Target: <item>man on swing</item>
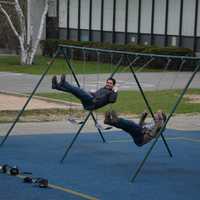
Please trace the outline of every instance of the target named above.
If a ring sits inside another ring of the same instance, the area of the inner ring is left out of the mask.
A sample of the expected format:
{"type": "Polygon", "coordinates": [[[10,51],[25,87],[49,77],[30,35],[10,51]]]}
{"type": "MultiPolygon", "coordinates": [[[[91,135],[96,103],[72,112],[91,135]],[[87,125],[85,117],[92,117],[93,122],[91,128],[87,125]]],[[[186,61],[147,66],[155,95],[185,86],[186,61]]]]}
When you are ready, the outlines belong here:
{"type": "Polygon", "coordinates": [[[148,113],[147,112],[143,112],[141,116],[140,120],[138,124],[131,120],[128,120],[123,118],[119,118],[116,113],[117,112],[112,111],[110,112],[106,112],[105,114],[105,118],[104,123],[121,129],[128,133],[133,139],[136,145],[138,146],[142,146],[147,143],[151,141],[154,138],[158,136],[159,132],[159,131],[166,120],[166,116],[164,112],[162,111],[157,111],[154,116],[154,122],[147,124],[144,123],[148,113]]]}
{"type": "Polygon", "coordinates": [[[116,102],[117,98],[117,89],[114,87],[116,83],[116,81],[115,79],[111,77],[106,80],[106,85],[95,92],[88,92],[84,90],[79,87],[74,86],[65,80],[65,75],[61,75],[61,77],[60,82],[57,81],[57,77],[55,76],[53,76],[52,81],[52,89],[54,89],[67,92],[72,94],[78,98],[81,102],[85,110],[95,110],[104,106],[110,103],[112,103],[116,102]]]}

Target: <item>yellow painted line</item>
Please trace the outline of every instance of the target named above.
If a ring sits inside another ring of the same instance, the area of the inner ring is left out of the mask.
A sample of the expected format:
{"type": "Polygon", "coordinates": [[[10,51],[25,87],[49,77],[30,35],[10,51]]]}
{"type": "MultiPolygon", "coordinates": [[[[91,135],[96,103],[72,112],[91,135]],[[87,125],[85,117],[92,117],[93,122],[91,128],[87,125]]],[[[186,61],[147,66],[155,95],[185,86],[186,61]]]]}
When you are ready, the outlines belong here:
{"type": "Polygon", "coordinates": [[[114,140],[106,142],[108,143],[122,143],[125,142],[123,143],[128,142],[133,142],[133,140],[129,139],[123,139],[121,140],[114,140]]]}
{"type": "Polygon", "coordinates": [[[167,140],[182,140],[195,142],[199,143],[200,141],[200,139],[195,139],[187,137],[170,137],[172,138],[167,138],[167,140]]]}
{"type": "MultiPolygon", "coordinates": [[[[99,200],[98,198],[90,196],[91,195],[84,194],[80,192],[75,191],[67,188],[64,188],[64,187],[52,184],[48,184],[48,187],[54,189],[59,190],[64,192],[69,193],[73,195],[77,196],[84,199],[91,200],[99,200]]],[[[18,175],[15,177],[18,177],[22,179],[23,179],[27,176],[22,175],[18,175]]]]}
{"type": "Polygon", "coordinates": [[[74,191],[70,189],[69,189],[59,186],[51,184],[48,184],[49,187],[55,189],[65,192],[72,194],[76,196],[78,196],[84,199],[91,200],[99,200],[96,198],[91,196],[78,192],[74,191]]]}

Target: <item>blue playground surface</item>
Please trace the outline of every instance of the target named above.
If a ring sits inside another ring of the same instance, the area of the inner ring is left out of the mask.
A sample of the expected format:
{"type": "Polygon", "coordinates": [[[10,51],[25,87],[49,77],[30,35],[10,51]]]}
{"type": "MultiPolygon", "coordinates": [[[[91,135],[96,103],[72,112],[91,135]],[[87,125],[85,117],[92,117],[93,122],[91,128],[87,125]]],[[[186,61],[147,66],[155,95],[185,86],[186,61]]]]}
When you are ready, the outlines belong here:
{"type": "Polygon", "coordinates": [[[134,183],[130,183],[129,178],[133,174],[144,157],[149,148],[151,143],[141,147],[137,147],[126,133],[119,131],[111,131],[103,133],[108,143],[102,143],[100,136],[96,133],[81,133],[67,156],[61,165],[60,160],[64,153],[66,147],[72,140],[74,134],[37,134],[16,136],[12,134],[0,150],[0,164],[17,165],[21,171],[32,172],[34,177],[42,177],[47,179],[52,186],[51,188],[41,188],[37,187],[32,184],[24,184],[21,178],[0,173],[0,200],[41,200],[39,199],[55,200],[99,199],[106,200],[148,200],[156,200],[160,199],[165,200],[179,200],[198,199],[200,194],[200,162],[199,158],[200,146],[200,131],[180,131],[167,129],[164,133],[173,155],[171,159],[163,143],[160,138],[144,166],[134,183]]]}

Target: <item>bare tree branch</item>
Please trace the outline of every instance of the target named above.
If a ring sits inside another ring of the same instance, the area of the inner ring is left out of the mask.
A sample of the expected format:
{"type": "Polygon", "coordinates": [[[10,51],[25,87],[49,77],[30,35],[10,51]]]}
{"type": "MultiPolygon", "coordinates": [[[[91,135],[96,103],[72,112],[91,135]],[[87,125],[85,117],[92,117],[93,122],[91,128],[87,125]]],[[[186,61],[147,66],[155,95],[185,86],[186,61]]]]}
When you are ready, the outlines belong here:
{"type": "Polygon", "coordinates": [[[15,5],[15,2],[2,1],[0,1],[0,5],[1,4],[14,5],[15,5]]]}
{"type": "Polygon", "coordinates": [[[20,38],[20,36],[15,27],[11,20],[11,19],[6,11],[2,6],[0,3],[0,11],[2,11],[2,12],[5,16],[7,19],[10,26],[14,33],[17,37],[19,40],[20,38]]]}

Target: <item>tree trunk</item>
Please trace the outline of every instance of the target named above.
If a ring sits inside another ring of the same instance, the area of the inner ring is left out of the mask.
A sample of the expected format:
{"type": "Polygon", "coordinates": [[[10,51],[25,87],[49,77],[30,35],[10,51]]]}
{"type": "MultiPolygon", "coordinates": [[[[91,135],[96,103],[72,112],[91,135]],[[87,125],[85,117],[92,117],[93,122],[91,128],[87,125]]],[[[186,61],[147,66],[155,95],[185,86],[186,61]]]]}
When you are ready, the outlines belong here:
{"type": "Polygon", "coordinates": [[[39,43],[41,39],[44,26],[47,12],[48,12],[48,1],[50,0],[45,0],[45,3],[43,12],[41,18],[39,29],[37,35],[37,37],[35,41],[30,41],[30,38],[32,38],[32,31],[28,31],[28,34],[27,32],[25,18],[23,12],[21,8],[18,0],[14,0],[14,1],[12,4],[15,8],[18,19],[19,19],[20,31],[18,32],[15,27],[10,17],[6,11],[2,6],[1,3],[5,3],[4,1],[0,1],[0,10],[5,16],[10,26],[17,38],[19,42],[20,46],[20,57],[21,65],[31,65],[33,62],[39,43]],[[31,35],[26,35],[29,34],[31,35]]]}

